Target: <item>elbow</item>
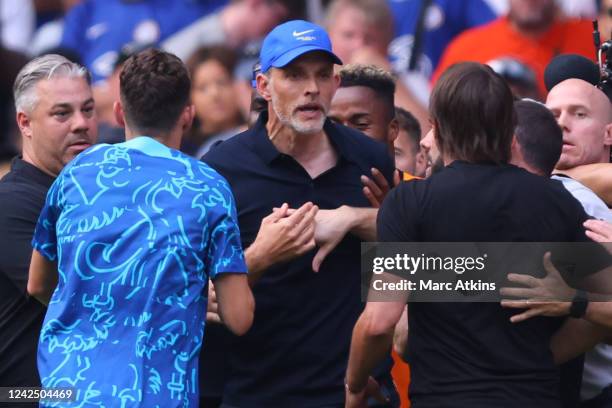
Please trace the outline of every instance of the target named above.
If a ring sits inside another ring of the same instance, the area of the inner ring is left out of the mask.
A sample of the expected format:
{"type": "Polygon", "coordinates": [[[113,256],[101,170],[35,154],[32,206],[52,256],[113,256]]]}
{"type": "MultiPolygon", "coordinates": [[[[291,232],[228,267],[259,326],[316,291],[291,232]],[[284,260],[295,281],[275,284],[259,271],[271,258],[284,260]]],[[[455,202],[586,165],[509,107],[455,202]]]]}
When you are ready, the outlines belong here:
{"type": "Polygon", "coordinates": [[[375,338],[380,337],[392,336],[394,326],[385,319],[375,318],[374,314],[368,313],[366,311],[363,316],[365,318],[364,325],[364,331],[367,337],[375,338]]]}
{"type": "Polygon", "coordinates": [[[31,280],[28,280],[27,287],[27,292],[29,296],[33,297],[46,306],[49,302],[51,295],[50,291],[42,285],[33,283],[31,280]]]}
{"type": "Polygon", "coordinates": [[[27,294],[33,297],[37,297],[37,298],[41,296],[45,293],[45,291],[42,285],[36,284],[30,280],[28,280],[27,287],[27,294]]]}

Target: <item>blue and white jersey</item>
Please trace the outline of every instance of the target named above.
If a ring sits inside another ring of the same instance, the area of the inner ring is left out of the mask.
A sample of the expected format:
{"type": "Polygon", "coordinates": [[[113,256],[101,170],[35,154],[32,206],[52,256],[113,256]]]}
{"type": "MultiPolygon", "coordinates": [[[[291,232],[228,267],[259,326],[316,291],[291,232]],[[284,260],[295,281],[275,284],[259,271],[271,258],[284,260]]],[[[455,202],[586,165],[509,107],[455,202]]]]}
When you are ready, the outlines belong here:
{"type": "Polygon", "coordinates": [[[78,406],[198,407],[198,359],[205,327],[208,278],[214,279],[222,273],[246,273],[233,196],[225,179],[207,165],[165,146],[149,137],[139,137],[120,144],[95,146],[80,154],[60,174],[50,189],[34,234],[33,247],[48,259],[58,261],[59,281],[51,299],[39,339],[38,366],[42,384],[46,387],[74,387],[78,406]]]}

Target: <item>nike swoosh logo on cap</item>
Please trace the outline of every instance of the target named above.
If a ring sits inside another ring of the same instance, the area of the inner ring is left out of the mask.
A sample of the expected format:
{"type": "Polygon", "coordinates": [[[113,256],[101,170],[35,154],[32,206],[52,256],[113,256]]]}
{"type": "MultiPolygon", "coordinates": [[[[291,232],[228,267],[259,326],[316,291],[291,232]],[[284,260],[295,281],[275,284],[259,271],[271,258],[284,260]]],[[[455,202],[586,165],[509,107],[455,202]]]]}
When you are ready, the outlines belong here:
{"type": "Polygon", "coordinates": [[[314,29],[309,29],[311,30],[307,30],[300,32],[296,32],[294,29],[293,34],[294,37],[298,37],[303,35],[314,31],[314,29]]]}

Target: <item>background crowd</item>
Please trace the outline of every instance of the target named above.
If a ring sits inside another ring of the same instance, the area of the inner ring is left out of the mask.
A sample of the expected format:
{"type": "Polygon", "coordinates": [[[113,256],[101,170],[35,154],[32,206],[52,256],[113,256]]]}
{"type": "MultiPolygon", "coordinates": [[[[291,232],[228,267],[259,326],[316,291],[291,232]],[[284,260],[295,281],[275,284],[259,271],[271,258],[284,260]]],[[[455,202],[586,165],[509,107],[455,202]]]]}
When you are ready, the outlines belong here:
{"type": "Polygon", "coordinates": [[[608,0],[453,0],[334,0],[179,0],[113,1],[93,0],[1,0],[0,5],[0,39],[3,67],[0,80],[0,156],[5,164],[20,149],[11,98],[11,87],[17,71],[32,57],[51,52],[59,53],[87,67],[92,73],[101,141],[115,141],[122,136],[112,115],[112,101],[118,96],[118,68],[128,55],[149,46],[158,46],[178,56],[189,65],[193,80],[192,98],[197,108],[196,126],[185,141],[185,151],[195,155],[205,152],[213,139],[222,138],[244,127],[249,112],[252,70],[263,37],[274,25],[289,19],[300,18],[319,23],[328,29],[335,53],[346,63],[370,63],[392,72],[398,79],[395,98],[396,105],[408,110],[418,119],[424,133],[428,131],[427,108],[430,90],[439,74],[452,63],[468,59],[489,64],[509,81],[517,94],[540,100],[545,97],[543,71],[551,57],[560,53],[577,53],[593,59],[595,55],[591,35],[591,19],[598,18],[604,41],[608,38],[612,27],[611,4],[608,0]]]}

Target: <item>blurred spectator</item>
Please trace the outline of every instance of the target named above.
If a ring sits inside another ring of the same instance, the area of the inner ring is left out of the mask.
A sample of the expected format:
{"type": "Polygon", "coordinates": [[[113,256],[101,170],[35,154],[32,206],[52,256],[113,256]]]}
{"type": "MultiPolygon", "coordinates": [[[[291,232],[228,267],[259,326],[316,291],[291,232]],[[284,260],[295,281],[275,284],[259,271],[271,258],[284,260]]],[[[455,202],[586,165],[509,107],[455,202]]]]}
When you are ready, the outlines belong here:
{"type": "MultiPolygon", "coordinates": [[[[389,50],[393,71],[397,73],[401,84],[407,87],[421,105],[427,106],[430,92],[430,79],[443,51],[453,38],[467,29],[478,26],[491,21],[499,15],[491,0],[387,0],[393,12],[395,27],[395,36],[390,45],[389,50]]],[[[427,124],[417,115],[425,131],[427,124]]],[[[418,113],[411,109],[407,109],[414,114],[418,113]]]]}
{"type": "Polygon", "coordinates": [[[11,50],[26,53],[29,47],[35,25],[35,14],[32,0],[0,0],[0,45],[11,50]]]}
{"type": "Polygon", "coordinates": [[[560,8],[563,14],[568,17],[575,18],[579,18],[591,20],[596,18],[597,14],[597,5],[599,0],[583,0],[579,1],[573,0],[557,0],[560,8]]]}
{"type": "Polygon", "coordinates": [[[329,6],[325,20],[325,25],[329,33],[333,49],[336,54],[344,63],[351,63],[354,52],[365,47],[370,47],[379,55],[386,56],[389,44],[393,35],[393,22],[390,9],[386,7],[383,0],[334,0],[329,6]]]}
{"type": "Polygon", "coordinates": [[[601,0],[601,3],[598,16],[599,28],[602,42],[610,39],[612,32],[612,0],[601,0]]]}
{"type": "Polygon", "coordinates": [[[198,49],[186,62],[192,78],[191,101],[195,106],[196,112],[196,119],[192,129],[183,140],[181,150],[186,153],[198,158],[205,154],[214,143],[225,140],[244,130],[245,120],[238,106],[237,96],[233,74],[236,63],[236,55],[231,49],[221,46],[212,46],[198,49]]]}
{"type": "Polygon", "coordinates": [[[261,65],[259,60],[253,65],[252,72],[252,77],[251,84],[252,88],[251,95],[251,100],[249,108],[248,121],[248,128],[252,127],[256,122],[258,118],[260,113],[267,110],[267,101],[261,96],[257,90],[256,84],[256,80],[257,74],[261,73],[261,65]]]}
{"type": "Polygon", "coordinates": [[[398,135],[394,142],[395,162],[395,167],[404,173],[404,180],[414,178],[414,176],[420,177],[424,177],[426,164],[424,156],[420,151],[421,128],[417,120],[410,112],[398,107],[395,111],[395,117],[399,126],[399,130],[398,135]]]}
{"type": "Polygon", "coordinates": [[[198,47],[216,44],[223,44],[236,49],[241,48],[251,41],[260,39],[273,27],[288,16],[291,2],[287,0],[232,0],[229,4],[218,12],[197,20],[176,33],[162,42],[162,48],[176,55],[185,61],[198,47]]]}
{"type": "MultiPolygon", "coordinates": [[[[333,48],[345,64],[349,63],[375,65],[387,71],[392,72],[387,52],[393,33],[393,18],[386,0],[334,0],[329,4],[326,15],[325,23],[330,33],[333,48]]],[[[395,104],[412,112],[417,118],[423,128],[428,127],[427,118],[427,112],[423,103],[416,98],[402,83],[396,83],[395,104]]]]}
{"type": "Polygon", "coordinates": [[[558,53],[576,53],[593,58],[592,32],[591,22],[575,20],[560,20],[555,0],[510,0],[510,6],[508,15],[482,27],[471,29],[458,36],[447,48],[434,75],[434,81],[452,64],[468,60],[484,63],[496,58],[509,57],[519,59],[535,72],[541,95],[546,94],[543,78],[543,73],[547,63],[558,53]]]}
{"type": "MultiPolygon", "coordinates": [[[[55,53],[53,50],[60,47],[64,26],[65,16],[71,8],[83,0],[59,0],[57,1],[50,1],[46,4],[40,5],[40,0],[36,4],[38,13],[40,12],[50,14],[56,7],[57,11],[52,19],[42,24],[35,32],[31,43],[28,50],[29,54],[33,56],[40,55],[46,53],[55,53]]],[[[68,58],[72,61],[80,64],[80,56],[76,51],[72,51],[79,58],[68,58]]]]}
{"type": "Polygon", "coordinates": [[[19,151],[18,140],[18,134],[15,122],[15,113],[13,101],[13,84],[18,72],[27,62],[27,58],[20,53],[5,48],[0,45],[0,61],[2,61],[2,68],[0,71],[0,175],[5,174],[9,169],[8,165],[12,157],[19,151]]]}
{"type": "Polygon", "coordinates": [[[517,59],[507,57],[492,60],[487,63],[493,70],[504,78],[510,87],[515,97],[519,99],[526,98],[532,99],[538,101],[542,99],[539,91],[535,73],[526,65],[517,59]]]}
{"type": "Polygon", "coordinates": [[[430,78],[445,48],[452,39],[467,29],[481,25],[491,21],[496,18],[496,14],[485,0],[418,0],[414,1],[398,0],[388,0],[393,13],[395,28],[395,37],[390,46],[389,52],[392,58],[394,71],[406,74],[416,71],[426,78],[430,78]]]}
{"type": "Polygon", "coordinates": [[[147,44],[158,43],[199,18],[212,12],[227,2],[227,0],[213,0],[203,1],[181,0],[84,0],[69,11],[66,16],[61,45],[79,52],[83,62],[93,75],[94,81],[103,80],[111,74],[122,46],[131,42],[147,44]]]}
{"type": "MultiPolygon", "coordinates": [[[[601,0],[556,0],[559,9],[563,16],[573,18],[579,18],[592,20],[596,18],[598,5],[601,3],[601,0]]],[[[507,14],[509,4],[508,0],[485,0],[493,6],[498,14],[507,14]]]]}

